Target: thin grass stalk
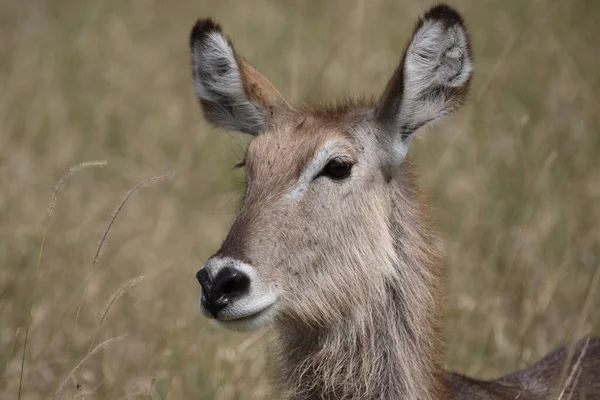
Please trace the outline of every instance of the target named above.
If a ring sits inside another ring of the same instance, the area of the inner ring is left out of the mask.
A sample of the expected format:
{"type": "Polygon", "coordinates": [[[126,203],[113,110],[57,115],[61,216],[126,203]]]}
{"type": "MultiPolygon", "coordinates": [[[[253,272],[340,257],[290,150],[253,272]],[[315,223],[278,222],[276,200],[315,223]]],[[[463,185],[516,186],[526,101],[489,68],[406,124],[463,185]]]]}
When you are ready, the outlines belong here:
{"type": "MultiPolygon", "coordinates": [[[[558,382],[560,383],[556,388],[554,397],[560,400],[571,381],[574,370],[578,367],[579,361],[573,366],[571,365],[575,351],[577,340],[580,336],[585,322],[586,317],[591,306],[593,296],[596,292],[597,287],[600,283],[600,264],[598,264],[586,292],[586,295],[579,316],[577,325],[572,336],[576,340],[571,340],[566,350],[567,354],[566,361],[563,366],[558,382]],[[572,371],[568,373],[569,369],[572,371]]],[[[581,358],[587,349],[588,343],[587,341],[580,357],[581,358]]]]}
{"type": "Polygon", "coordinates": [[[107,161],[88,161],[71,167],[68,172],[61,177],[55,187],[51,200],[47,209],[46,217],[44,222],[45,226],[41,242],[36,265],[34,272],[32,287],[28,310],[28,316],[26,325],[19,377],[18,396],[18,400],[21,399],[25,362],[29,332],[31,324],[32,312],[36,293],[38,276],[45,243],[49,227],[49,221],[52,215],[56,205],[58,195],[65,185],[68,179],[81,170],[92,167],[102,167],[106,165],[107,161]]]}
{"type": "MultiPolygon", "coordinates": [[[[101,238],[93,259],[91,265],[92,267],[98,263],[100,259],[101,251],[105,244],[109,233],[113,226],[118,216],[131,197],[141,188],[171,178],[174,174],[163,174],[147,179],[130,189],[114,211],[101,238]]],[[[83,291],[78,306],[73,326],[71,330],[67,344],[66,355],[69,352],[75,330],[80,316],[83,303],[88,288],[92,270],[90,269],[87,274],[83,287],[83,291]]]]}
{"type": "Polygon", "coordinates": [[[130,279],[123,285],[112,294],[108,302],[101,313],[99,322],[89,346],[88,353],[91,352],[101,326],[105,319],[108,312],[117,299],[122,296],[125,291],[129,288],[144,280],[146,278],[142,275],[137,277],[130,279]]]}
{"type": "Polygon", "coordinates": [[[84,363],[88,359],[92,356],[97,353],[103,348],[112,343],[124,339],[128,334],[124,334],[117,337],[110,338],[96,346],[92,351],[87,353],[79,362],[69,373],[60,384],[57,388],[53,394],[52,399],[54,399],[59,392],[63,389],[69,379],[84,363]]]}
{"type": "Polygon", "coordinates": [[[40,267],[44,246],[48,230],[48,226],[46,226],[42,239],[38,256],[36,267],[34,273],[31,295],[29,303],[28,316],[26,325],[24,342],[22,355],[19,381],[18,394],[18,399],[21,400],[22,387],[24,372],[25,361],[30,325],[31,327],[31,322],[32,310],[35,298],[36,289],[37,285],[37,278],[40,267]]]}

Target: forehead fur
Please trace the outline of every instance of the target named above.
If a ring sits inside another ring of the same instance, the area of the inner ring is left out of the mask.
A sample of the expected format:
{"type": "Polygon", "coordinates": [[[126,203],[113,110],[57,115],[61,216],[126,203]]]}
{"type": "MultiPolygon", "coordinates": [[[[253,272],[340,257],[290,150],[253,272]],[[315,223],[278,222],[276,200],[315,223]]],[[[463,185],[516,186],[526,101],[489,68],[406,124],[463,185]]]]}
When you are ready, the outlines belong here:
{"type": "Polygon", "coordinates": [[[246,156],[246,166],[254,182],[266,179],[275,180],[284,187],[297,179],[305,166],[326,143],[340,143],[339,150],[343,152],[348,152],[352,150],[355,141],[349,133],[353,124],[358,122],[365,114],[360,113],[354,105],[337,105],[316,107],[304,106],[277,119],[271,128],[251,141],[246,156]]]}

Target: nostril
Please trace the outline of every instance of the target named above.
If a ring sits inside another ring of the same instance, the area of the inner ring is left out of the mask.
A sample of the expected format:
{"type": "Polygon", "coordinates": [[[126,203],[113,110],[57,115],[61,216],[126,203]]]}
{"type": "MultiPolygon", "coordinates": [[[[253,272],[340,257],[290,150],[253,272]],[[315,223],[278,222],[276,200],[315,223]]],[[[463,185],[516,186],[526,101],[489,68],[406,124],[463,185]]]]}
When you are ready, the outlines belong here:
{"type": "Polygon", "coordinates": [[[247,276],[236,273],[229,278],[223,285],[221,289],[223,294],[228,295],[238,292],[244,292],[249,286],[249,280],[247,276]]]}
{"type": "Polygon", "coordinates": [[[230,300],[240,296],[248,292],[250,285],[250,279],[246,274],[238,270],[228,267],[224,267],[218,274],[215,280],[215,291],[221,296],[225,297],[230,300]]]}
{"type": "Polygon", "coordinates": [[[202,308],[210,313],[214,318],[218,318],[220,311],[229,306],[232,301],[242,296],[248,292],[250,288],[250,277],[245,273],[235,268],[228,266],[221,268],[216,275],[211,275],[208,268],[206,266],[197,272],[196,277],[202,287],[202,291],[200,297],[200,303],[202,308]]]}
{"type": "Polygon", "coordinates": [[[206,268],[201,268],[196,274],[196,278],[200,284],[203,290],[207,292],[210,291],[212,285],[211,283],[210,276],[206,268]]]}

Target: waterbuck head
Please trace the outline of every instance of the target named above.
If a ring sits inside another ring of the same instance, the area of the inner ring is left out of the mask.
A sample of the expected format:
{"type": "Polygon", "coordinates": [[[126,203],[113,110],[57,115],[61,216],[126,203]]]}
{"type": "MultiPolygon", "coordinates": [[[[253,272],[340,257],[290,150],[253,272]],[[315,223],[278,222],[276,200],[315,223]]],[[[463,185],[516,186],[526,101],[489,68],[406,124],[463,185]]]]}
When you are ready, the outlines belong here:
{"type": "Polygon", "coordinates": [[[330,326],[357,315],[369,315],[372,301],[386,302],[392,292],[393,301],[408,297],[420,297],[426,304],[430,297],[426,288],[419,287],[423,277],[433,274],[424,267],[435,257],[421,220],[421,208],[405,158],[413,135],[420,127],[438,120],[461,104],[465,98],[472,73],[472,59],[466,30],[460,15],[449,6],[432,7],[419,21],[397,69],[377,102],[357,101],[331,107],[296,106],[287,103],[271,83],[236,52],[218,25],[210,20],[198,20],[191,33],[190,46],[194,89],[206,119],[217,126],[253,136],[242,164],[245,169],[247,185],[244,197],[232,227],[222,245],[197,274],[202,290],[200,302],[202,313],[233,329],[245,330],[273,324],[281,327],[293,324],[311,329],[330,326]]]}

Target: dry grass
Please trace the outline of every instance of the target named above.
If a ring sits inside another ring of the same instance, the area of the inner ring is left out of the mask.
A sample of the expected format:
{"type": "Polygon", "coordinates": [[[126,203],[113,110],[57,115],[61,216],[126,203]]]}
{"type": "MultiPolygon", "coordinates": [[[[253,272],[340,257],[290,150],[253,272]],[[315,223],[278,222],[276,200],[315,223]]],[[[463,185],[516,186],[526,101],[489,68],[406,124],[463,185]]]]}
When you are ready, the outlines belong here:
{"type": "MultiPolygon", "coordinates": [[[[34,295],[23,379],[22,399],[48,398],[60,387],[57,398],[264,399],[268,391],[262,337],[226,333],[199,316],[197,305],[198,287],[193,274],[224,237],[236,201],[235,188],[242,177],[230,170],[245,139],[220,134],[204,125],[191,90],[186,38],[196,16],[218,17],[241,51],[291,98],[334,99],[345,94],[379,92],[397,61],[415,19],[431,2],[388,0],[346,2],[290,1],[148,1],[0,0],[0,399],[17,397],[30,298],[34,295]],[[99,262],[92,263],[99,242],[115,207],[134,184],[165,172],[177,172],[175,178],[140,190],[124,207],[113,226],[99,262]],[[56,181],[73,165],[91,159],[107,159],[106,168],[85,170],[71,177],[59,194],[51,219],[43,226],[56,181]],[[44,228],[48,228],[39,273],[35,273],[44,228]],[[143,275],[146,279],[133,285],[130,280],[143,275]]],[[[591,332],[600,333],[600,294],[592,285],[600,260],[600,85],[598,44],[600,5],[592,1],[455,0],[470,25],[477,65],[471,106],[418,139],[412,150],[435,208],[446,251],[448,367],[487,378],[526,365],[564,341],[591,332]]]]}

